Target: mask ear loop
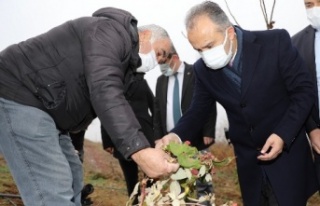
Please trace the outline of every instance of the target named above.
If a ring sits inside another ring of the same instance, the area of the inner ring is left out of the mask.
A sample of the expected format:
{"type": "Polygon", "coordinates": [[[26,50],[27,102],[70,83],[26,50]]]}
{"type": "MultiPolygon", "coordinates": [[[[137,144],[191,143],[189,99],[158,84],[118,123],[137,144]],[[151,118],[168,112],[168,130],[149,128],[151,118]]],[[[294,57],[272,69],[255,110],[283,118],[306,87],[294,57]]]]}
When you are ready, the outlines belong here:
{"type": "Polygon", "coordinates": [[[225,46],[227,40],[228,34],[228,28],[225,32],[225,36],[223,44],[225,46]]]}
{"type": "MultiPolygon", "coordinates": [[[[230,27],[226,29],[225,38],[224,43],[223,41],[223,46],[225,46],[228,35],[228,29],[232,27],[230,27]]],[[[230,40],[230,45],[228,54],[231,52],[232,53],[233,40],[230,40]]],[[[233,59],[234,59],[236,52],[235,52],[232,58],[233,59]]],[[[235,33],[234,33],[235,35],[237,34],[235,33]]]]}
{"type": "MultiPolygon", "coordinates": [[[[236,52],[234,52],[230,61],[229,64],[232,66],[234,60],[237,52],[237,47],[235,51],[236,52]]],[[[229,53],[231,52],[232,53],[233,40],[230,40],[230,46],[228,54],[229,53]]],[[[235,36],[237,36],[235,31],[234,34],[236,39],[237,37],[235,36]]]]}

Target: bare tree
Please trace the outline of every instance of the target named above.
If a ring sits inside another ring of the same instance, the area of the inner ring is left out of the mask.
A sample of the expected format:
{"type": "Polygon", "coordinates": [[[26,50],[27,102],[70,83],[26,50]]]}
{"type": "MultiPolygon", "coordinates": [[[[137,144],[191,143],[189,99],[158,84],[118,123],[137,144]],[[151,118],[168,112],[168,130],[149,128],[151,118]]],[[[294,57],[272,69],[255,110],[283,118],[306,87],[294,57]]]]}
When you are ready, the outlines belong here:
{"type": "MultiPolygon", "coordinates": [[[[273,0],[273,3],[270,15],[270,18],[268,18],[268,14],[265,3],[265,0],[260,0],[260,5],[263,15],[265,21],[266,27],[268,30],[272,29],[274,27],[275,21],[274,22],[273,17],[276,1],[277,0],[273,0]]],[[[240,26],[240,25],[237,21],[235,17],[231,11],[229,6],[227,0],[225,0],[225,3],[229,12],[231,16],[235,22],[236,24],[240,26]]]]}
{"type": "Polygon", "coordinates": [[[273,0],[273,3],[270,16],[270,19],[268,19],[268,14],[266,9],[265,2],[264,0],[260,0],[260,6],[265,20],[266,26],[268,30],[273,28],[274,26],[275,21],[273,19],[272,21],[275,6],[276,0],[273,0]]]}

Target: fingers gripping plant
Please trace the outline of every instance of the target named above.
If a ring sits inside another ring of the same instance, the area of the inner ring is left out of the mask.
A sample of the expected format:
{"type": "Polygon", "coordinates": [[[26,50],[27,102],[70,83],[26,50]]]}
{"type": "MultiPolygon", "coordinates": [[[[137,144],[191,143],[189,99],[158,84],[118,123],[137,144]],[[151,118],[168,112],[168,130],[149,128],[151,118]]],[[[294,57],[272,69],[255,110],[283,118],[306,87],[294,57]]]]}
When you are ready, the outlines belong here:
{"type": "MultiPolygon", "coordinates": [[[[142,181],[138,182],[126,205],[131,206],[133,201],[138,194],[140,187],[139,204],[141,206],[151,206],[170,205],[174,206],[189,205],[201,205],[202,202],[209,201],[214,206],[215,197],[214,194],[207,194],[197,199],[196,181],[207,182],[212,182],[212,176],[214,173],[215,166],[224,166],[230,163],[234,158],[229,157],[221,161],[216,158],[211,152],[199,152],[196,148],[189,145],[189,141],[183,144],[174,143],[172,142],[163,149],[172,157],[171,161],[178,162],[180,166],[178,170],[173,175],[156,180],[145,178],[142,181]],[[150,187],[147,186],[148,181],[152,183],[150,187]]],[[[226,206],[232,204],[225,204],[226,206]]]]}

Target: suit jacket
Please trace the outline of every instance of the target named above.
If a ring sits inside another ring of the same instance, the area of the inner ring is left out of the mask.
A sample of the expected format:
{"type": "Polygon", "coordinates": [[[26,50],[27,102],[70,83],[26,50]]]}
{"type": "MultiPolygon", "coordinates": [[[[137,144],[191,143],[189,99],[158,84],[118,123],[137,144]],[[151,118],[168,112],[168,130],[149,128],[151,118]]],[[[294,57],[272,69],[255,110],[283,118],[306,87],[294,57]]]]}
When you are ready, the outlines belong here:
{"type": "MultiPolygon", "coordinates": [[[[167,99],[168,81],[168,77],[161,75],[157,80],[156,89],[154,121],[154,126],[155,138],[157,139],[161,138],[168,133],[167,130],[166,117],[167,119],[167,99]]],[[[204,145],[203,141],[203,137],[206,136],[215,138],[215,131],[216,117],[217,115],[215,101],[210,109],[211,113],[209,118],[207,118],[206,124],[199,130],[195,133],[194,138],[189,137],[191,144],[201,150],[208,147],[208,145],[204,145]]],[[[195,80],[194,75],[193,66],[186,63],[184,63],[185,65],[184,77],[183,82],[181,100],[181,107],[182,115],[184,115],[190,106],[192,100],[194,89],[195,80]]]]}
{"type": "Polygon", "coordinates": [[[201,120],[207,116],[208,102],[216,100],[226,109],[230,127],[229,129],[230,137],[236,157],[238,176],[243,199],[245,206],[259,206],[260,193],[264,175],[268,177],[279,204],[300,206],[305,205],[308,198],[317,191],[316,176],[309,144],[305,132],[304,123],[315,100],[314,85],[311,79],[309,70],[305,66],[296,49],[292,46],[289,34],[284,30],[257,31],[253,32],[243,30],[242,56],[240,60],[242,67],[241,80],[241,93],[236,89],[223,70],[213,70],[207,67],[201,58],[194,65],[196,81],[193,103],[190,109],[180,120],[172,132],[176,133],[183,139],[193,133],[189,128],[199,128],[205,123],[201,120]],[[257,156],[269,136],[274,133],[279,135],[285,143],[285,147],[282,153],[275,159],[271,161],[258,161],[257,156]]]}
{"type": "MultiPolygon", "coordinates": [[[[136,117],[139,122],[141,127],[140,131],[144,134],[152,147],[154,146],[154,141],[155,141],[154,137],[153,124],[153,118],[152,116],[154,112],[153,105],[154,101],[154,97],[153,93],[148,85],[147,81],[144,78],[144,73],[135,73],[134,76],[128,75],[126,76],[125,91],[125,95],[126,99],[129,103],[136,117]]],[[[118,158],[123,159],[123,157],[114,145],[114,144],[111,140],[111,138],[106,130],[102,126],[101,129],[102,143],[104,149],[108,147],[114,147],[114,156],[118,158]]]]}
{"type": "MultiPolygon", "coordinates": [[[[316,86],[317,84],[316,70],[315,59],[314,45],[315,41],[315,32],[314,28],[310,25],[309,25],[299,32],[292,37],[292,41],[298,50],[300,54],[304,60],[307,66],[310,70],[312,75],[312,79],[314,80],[316,86]]],[[[306,124],[307,132],[309,132],[314,129],[318,127],[320,127],[319,112],[319,107],[318,100],[316,97],[314,107],[312,111],[312,113],[308,119],[306,124]]],[[[316,93],[317,92],[317,88],[315,88],[316,93]]]]}

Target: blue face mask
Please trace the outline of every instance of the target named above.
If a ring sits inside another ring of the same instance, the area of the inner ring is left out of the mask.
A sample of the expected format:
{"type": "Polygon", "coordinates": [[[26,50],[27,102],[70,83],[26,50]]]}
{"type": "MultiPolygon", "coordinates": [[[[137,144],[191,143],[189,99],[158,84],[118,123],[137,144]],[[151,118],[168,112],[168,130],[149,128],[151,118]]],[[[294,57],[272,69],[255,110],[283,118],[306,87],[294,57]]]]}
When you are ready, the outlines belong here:
{"type": "Polygon", "coordinates": [[[166,76],[170,76],[174,74],[174,70],[171,68],[169,64],[165,63],[166,64],[161,64],[159,65],[161,73],[166,76]]]}
{"type": "Polygon", "coordinates": [[[172,54],[169,54],[167,58],[169,59],[171,58],[171,60],[169,62],[167,61],[169,60],[165,61],[168,62],[168,63],[160,64],[159,65],[161,73],[166,76],[170,76],[174,74],[175,73],[174,69],[170,66],[172,62],[173,59],[172,54]]]}

